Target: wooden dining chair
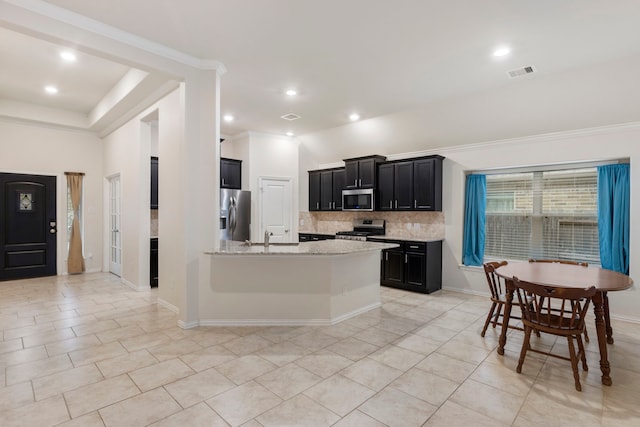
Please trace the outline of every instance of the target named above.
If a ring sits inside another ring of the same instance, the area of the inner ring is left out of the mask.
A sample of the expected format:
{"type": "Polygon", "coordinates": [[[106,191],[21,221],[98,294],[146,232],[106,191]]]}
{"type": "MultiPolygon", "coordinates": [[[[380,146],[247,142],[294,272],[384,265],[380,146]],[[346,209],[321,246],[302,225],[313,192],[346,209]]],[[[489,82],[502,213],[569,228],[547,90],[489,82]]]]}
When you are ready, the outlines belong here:
{"type": "MultiPolygon", "coordinates": [[[[506,290],[504,280],[497,275],[495,270],[500,267],[508,264],[507,260],[499,262],[492,262],[484,263],[483,265],[486,278],[491,294],[491,298],[492,304],[488,314],[482,331],[480,336],[484,337],[490,322],[495,328],[498,323],[498,319],[503,316],[502,311],[506,302],[505,292],[506,290]]],[[[524,330],[524,329],[515,325],[509,324],[509,328],[520,330],[524,330]]],[[[511,315],[510,318],[521,320],[521,318],[516,315],[511,315]]]]}
{"type": "MultiPolygon", "coordinates": [[[[545,259],[529,259],[530,263],[534,262],[543,263],[555,263],[588,267],[588,263],[586,262],[567,260],[545,259]]],[[[590,342],[587,329],[585,323],[584,332],[583,330],[585,340],[588,344],[590,342]]]]}
{"type": "Polygon", "coordinates": [[[573,372],[576,390],[581,391],[578,368],[578,359],[582,362],[583,370],[588,370],[585,351],[582,337],[587,310],[592,298],[596,292],[595,286],[585,289],[556,287],[536,284],[520,280],[514,276],[513,282],[518,301],[521,307],[525,335],[516,371],[520,374],[527,352],[531,351],[570,361],[573,372]],[[560,355],[535,349],[530,346],[530,336],[532,331],[537,331],[567,338],[570,358],[560,355]],[[530,296],[534,297],[532,303],[528,303],[530,296]],[[577,343],[578,353],[575,348],[574,339],[577,343]]]}

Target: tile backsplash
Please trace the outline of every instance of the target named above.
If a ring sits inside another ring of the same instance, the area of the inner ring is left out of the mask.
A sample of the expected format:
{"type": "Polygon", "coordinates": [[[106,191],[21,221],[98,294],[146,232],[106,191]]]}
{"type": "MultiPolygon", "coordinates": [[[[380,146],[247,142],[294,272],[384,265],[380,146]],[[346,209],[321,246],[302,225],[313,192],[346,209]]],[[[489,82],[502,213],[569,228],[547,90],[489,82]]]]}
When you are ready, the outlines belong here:
{"type": "Polygon", "coordinates": [[[419,212],[415,211],[381,212],[336,212],[299,212],[299,232],[306,233],[334,234],[339,231],[353,230],[353,220],[362,218],[369,219],[385,219],[386,235],[395,237],[408,239],[431,240],[444,239],[445,221],[443,212],[419,212]]]}

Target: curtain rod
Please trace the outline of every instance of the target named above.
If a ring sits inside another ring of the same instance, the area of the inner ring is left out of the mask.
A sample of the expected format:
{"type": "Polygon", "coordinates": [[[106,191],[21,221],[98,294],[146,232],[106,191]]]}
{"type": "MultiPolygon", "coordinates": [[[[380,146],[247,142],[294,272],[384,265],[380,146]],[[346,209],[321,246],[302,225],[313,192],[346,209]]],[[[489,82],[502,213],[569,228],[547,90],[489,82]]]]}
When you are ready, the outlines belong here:
{"type": "Polygon", "coordinates": [[[83,172],[64,172],[65,175],[70,176],[74,176],[72,175],[79,176],[83,176],[86,174],[83,172]]]}

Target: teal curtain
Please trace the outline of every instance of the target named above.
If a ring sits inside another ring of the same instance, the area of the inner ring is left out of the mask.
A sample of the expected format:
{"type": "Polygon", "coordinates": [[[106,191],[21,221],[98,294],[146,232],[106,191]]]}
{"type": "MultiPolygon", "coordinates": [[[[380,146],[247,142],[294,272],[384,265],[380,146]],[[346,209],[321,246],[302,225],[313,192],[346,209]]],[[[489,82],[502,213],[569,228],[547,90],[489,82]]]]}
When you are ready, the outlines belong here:
{"type": "Polygon", "coordinates": [[[462,261],[464,265],[479,266],[483,264],[486,231],[485,226],[486,220],[485,216],[486,206],[486,175],[471,174],[466,177],[465,209],[464,218],[463,243],[463,252],[462,261]]]}
{"type": "Polygon", "coordinates": [[[603,268],[627,274],[629,273],[629,233],[630,211],[630,168],[628,164],[598,166],[598,223],[600,259],[603,268]]]}

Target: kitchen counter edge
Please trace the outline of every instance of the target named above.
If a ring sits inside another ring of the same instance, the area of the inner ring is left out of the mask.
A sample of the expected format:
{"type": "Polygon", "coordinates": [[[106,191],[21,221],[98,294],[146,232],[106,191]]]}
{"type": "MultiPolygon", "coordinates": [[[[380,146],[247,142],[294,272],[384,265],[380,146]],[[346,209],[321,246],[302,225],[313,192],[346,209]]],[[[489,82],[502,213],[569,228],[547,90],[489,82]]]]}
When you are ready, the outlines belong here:
{"type": "Polygon", "coordinates": [[[368,242],[345,240],[329,240],[306,242],[302,242],[285,246],[279,245],[272,245],[268,247],[258,244],[248,246],[241,242],[231,241],[222,241],[220,247],[205,252],[205,254],[216,255],[321,255],[342,255],[362,252],[373,251],[395,248],[399,245],[392,243],[368,242]]]}

